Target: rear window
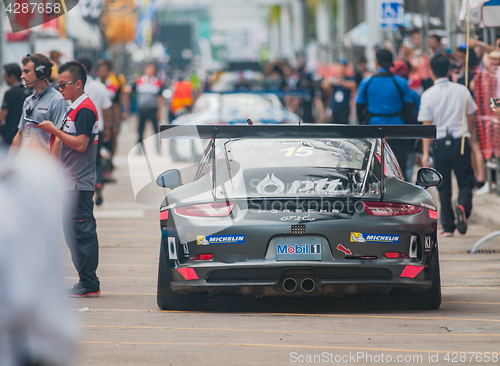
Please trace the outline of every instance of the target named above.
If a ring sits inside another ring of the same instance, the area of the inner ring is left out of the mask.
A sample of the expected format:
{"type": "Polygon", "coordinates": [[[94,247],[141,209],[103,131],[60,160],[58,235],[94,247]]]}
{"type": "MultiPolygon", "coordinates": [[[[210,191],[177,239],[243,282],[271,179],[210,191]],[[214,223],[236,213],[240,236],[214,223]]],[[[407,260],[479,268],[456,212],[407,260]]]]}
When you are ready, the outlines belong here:
{"type": "Polygon", "coordinates": [[[223,96],[222,103],[222,109],[239,109],[243,108],[251,110],[256,108],[259,109],[259,108],[264,109],[273,107],[272,101],[269,99],[260,96],[248,94],[233,94],[223,96]]]}
{"type": "Polygon", "coordinates": [[[369,140],[349,140],[341,139],[319,140],[305,140],[237,140],[229,141],[226,145],[226,149],[229,159],[238,163],[243,171],[256,168],[301,167],[314,167],[362,170],[366,169],[373,142],[369,140]]]}

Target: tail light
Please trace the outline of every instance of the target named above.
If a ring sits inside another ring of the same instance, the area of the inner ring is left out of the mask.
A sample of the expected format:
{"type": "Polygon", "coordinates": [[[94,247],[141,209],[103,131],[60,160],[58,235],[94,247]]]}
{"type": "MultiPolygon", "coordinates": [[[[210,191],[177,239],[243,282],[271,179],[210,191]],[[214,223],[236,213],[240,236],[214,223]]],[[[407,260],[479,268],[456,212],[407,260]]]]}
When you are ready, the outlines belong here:
{"type": "Polygon", "coordinates": [[[395,203],[375,202],[363,202],[364,207],[366,212],[370,215],[379,216],[394,216],[409,215],[418,213],[422,211],[422,207],[412,205],[395,203]]]}
{"type": "Polygon", "coordinates": [[[205,217],[221,217],[228,216],[232,211],[235,202],[224,201],[226,202],[217,202],[205,204],[196,205],[180,207],[176,208],[175,210],[177,214],[188,216],[205,217]]]}
{"type": "Polygon", "coordinates": [[[211,260],[213,258],[213,254],[195,254],[190,257],[190,260],[211,260]]]}
{"type": "Polygon", "coordinates": [[[385,252],[384,254],[387,258],[392,259],[409,259],[409,255],[407,253],[397,252],[385,252]]]}

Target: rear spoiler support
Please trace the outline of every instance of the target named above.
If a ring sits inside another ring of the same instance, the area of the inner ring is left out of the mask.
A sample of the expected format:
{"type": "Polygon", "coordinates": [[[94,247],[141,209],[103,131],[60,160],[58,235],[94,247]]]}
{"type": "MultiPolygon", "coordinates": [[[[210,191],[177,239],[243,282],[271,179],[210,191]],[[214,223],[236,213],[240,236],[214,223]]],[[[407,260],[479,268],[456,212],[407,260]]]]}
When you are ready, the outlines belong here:
{"type": "Polygon", "coordinates": [[[383,139],[384,139],[383,127],[379,127],[380,135],[380,140],[381,152],[380,156],[381,162],[381,167],[380,178],[381,176],[380,183],[380,201],[382,201],[385,194],[385,151],[383,139]]]}

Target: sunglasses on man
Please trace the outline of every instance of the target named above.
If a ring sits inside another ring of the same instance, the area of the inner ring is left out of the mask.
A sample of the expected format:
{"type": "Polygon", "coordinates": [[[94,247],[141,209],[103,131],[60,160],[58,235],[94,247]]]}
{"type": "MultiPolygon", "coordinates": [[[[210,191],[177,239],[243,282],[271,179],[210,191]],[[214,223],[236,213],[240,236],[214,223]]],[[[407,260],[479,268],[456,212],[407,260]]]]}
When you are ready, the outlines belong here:
{"type": "Polygon", "coordinates": [[[64,90],[66,86],[74,83],[78,81],[79,80],[74,80],[76,81],[72,81],[67,83],[62,84],[58,84],[58,88],[62,90],[64,90]]]}

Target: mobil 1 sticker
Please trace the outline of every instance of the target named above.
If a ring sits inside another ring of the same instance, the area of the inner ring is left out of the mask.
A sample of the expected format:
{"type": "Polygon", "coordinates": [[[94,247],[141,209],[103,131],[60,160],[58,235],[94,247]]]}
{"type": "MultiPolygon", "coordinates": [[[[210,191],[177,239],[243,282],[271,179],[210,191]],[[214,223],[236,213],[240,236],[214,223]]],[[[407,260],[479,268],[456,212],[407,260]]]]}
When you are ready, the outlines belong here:
{"type": "Polygon", "coordinates": [[[294,238],[276,238],[276,261],[299,261],[310,260],[321,261],[322,257],[321,238],[301,237],[294,238]]]}

